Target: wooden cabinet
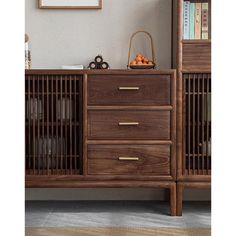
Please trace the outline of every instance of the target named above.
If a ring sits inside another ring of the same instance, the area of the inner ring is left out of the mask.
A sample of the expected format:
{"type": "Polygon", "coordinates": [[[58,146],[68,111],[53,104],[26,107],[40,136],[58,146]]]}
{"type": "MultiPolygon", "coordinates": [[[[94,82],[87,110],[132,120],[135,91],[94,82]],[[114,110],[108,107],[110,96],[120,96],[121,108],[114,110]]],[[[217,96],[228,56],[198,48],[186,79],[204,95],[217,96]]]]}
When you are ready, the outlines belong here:
{"type": "Polygon", "coordinates": [[[189,40],[183,39],[183,6],[184,0],[177,0],[177,15],[178,19],[177,46],[178,47],[177,54],[177,140],[177,215],[182,215],[182,197],[184,188],[209,188],[211,185],[211,164],[212,160],[211,153],[211,37],[210,31],[211,29],[210,23],[211,11],[211,0],[194,0],[190,3],[208,3],[209,31],[209,39],[193,40],[189,40]]]}
{"type": "Polygon", "coordinates": [[[26,187],[155,187],[166,188],[170,190],[171,215],[176,215],[176,79],[174,70],[159,71],[153,70],[130,71],[126,70],[91,71],[36,70],[26,71],[25,89],[26,115],[25,127],[26,131],[26,187]]]}

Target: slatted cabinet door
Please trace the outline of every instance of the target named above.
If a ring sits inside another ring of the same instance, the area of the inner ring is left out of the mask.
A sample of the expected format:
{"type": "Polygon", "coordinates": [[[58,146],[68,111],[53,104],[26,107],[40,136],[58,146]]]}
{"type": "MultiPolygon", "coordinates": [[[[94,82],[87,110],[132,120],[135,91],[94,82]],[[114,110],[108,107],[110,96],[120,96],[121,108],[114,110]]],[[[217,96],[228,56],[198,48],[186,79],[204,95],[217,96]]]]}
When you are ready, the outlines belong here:
{"type": "Polygon", "coordinates": [[[207,73],[184,73],[183,76],[183,83],[184,119],[183,121],[184,125],[184,138],[185,140],[183,150],[183,160],[182,167],[183,175],[191,178],[191,176],[211,176],[211,74],[207,73]]]}
{"type": "Polygon", "coordinates": [[[79,175],[81,172],[81,141],[81,119],[79,114],[80,104],[80,94],[82,82],[82,77],[75,75],[26,75],[25,86],[25,155],[26,175],[35,175],[39,176],[48,175],[79,175]]]}

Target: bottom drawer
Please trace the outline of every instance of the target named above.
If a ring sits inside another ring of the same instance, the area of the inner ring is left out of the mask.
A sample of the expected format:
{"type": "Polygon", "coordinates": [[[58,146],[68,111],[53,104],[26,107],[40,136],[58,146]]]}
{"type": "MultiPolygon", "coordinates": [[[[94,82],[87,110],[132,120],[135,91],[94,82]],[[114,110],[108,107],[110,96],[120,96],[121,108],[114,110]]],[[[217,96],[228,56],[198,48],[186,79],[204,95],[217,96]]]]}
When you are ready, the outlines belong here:
{"type": "Polygon", "coordinates": [[[88,174],[93,175],[105,175],[103,174],[112,175],[145,175],[166,176],[170,176],[170,161],[171,149],[170,145],[88,145],[88,174]]]}

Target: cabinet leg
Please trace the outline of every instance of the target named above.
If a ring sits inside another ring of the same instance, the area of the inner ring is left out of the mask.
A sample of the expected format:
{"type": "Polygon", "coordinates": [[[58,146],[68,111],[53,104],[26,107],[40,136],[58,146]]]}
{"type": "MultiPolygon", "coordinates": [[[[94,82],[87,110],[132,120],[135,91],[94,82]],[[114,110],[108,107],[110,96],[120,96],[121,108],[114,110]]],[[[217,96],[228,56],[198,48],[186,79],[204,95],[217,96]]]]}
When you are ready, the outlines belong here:
{"type": "Polygon", "coordinates": [[[170,186],[170,212],[171,216],[176,216],[176,185],[174,182],[174,184],[170,186]]]}
{"type": "Polygon", "coordinates": [[[182,216],[182,212],[183,198],[183,193],[184,185],[182,183],[178,183],[177,186],[177,216],[182,216]]]}

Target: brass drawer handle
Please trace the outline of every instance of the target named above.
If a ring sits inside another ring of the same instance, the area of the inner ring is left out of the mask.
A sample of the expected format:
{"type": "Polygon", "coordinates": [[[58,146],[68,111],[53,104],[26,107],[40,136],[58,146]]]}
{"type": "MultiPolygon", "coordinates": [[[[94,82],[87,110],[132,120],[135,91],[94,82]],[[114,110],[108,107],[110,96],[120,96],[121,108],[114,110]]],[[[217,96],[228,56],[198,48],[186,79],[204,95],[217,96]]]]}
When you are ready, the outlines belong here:
{"type": "Polygon", "coordinates": [[[139,124],[139,122],[119,122],[119,126],[138,126],[139,124]]]}
{"type": "Polygon", "coordinates": [[[135,91],[140,90],[140,87],[119,87],[119,90],[122,91],[133,91],[131,90],[135,91]]]}
{"type": "Polygon", "coordinates": [[[119,157],[119,160],[122,161],[139,161],[139,157],[119,157]]]}

